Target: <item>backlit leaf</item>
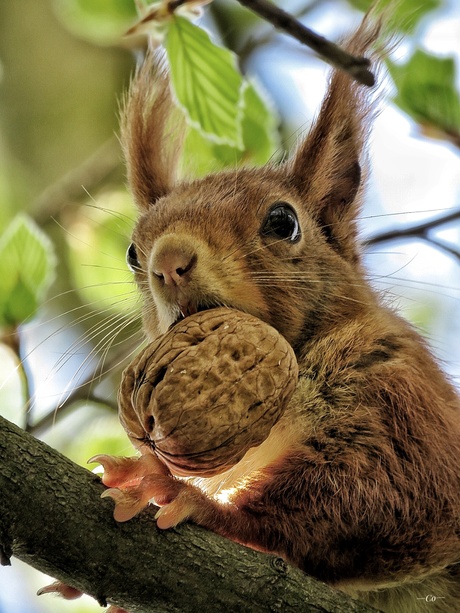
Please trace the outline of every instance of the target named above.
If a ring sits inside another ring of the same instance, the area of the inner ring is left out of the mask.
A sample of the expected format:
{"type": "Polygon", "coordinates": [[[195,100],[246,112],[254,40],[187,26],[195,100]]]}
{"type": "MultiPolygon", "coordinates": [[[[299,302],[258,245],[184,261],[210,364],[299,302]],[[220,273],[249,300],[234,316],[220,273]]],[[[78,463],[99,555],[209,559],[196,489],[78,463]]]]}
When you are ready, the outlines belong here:
{"type": "Polygon", "coordinates": [[[262,165],[272,158],[279,147],[279,134],[277,128],[276,116],[269,103],[258,91],[254,84],[248,83],[244,90],[244,112],[242,120],[243,144],[243,150],[227,145],[219,145],[212,142],[201,134],[198,130],[190,129],[185,140],[183,152],[183,166],[186,172],[196,176],[200,176],[226,168],[233,168],[240,163],[246,163],[250,165],[262,165]]]}
{"type": "Polygon", "coordinates": [[[20,214],[10,224],[0,239],[0,325],[17,325],[34,315],[54,277],[55,263],[54,249],[49,239],[37,225],[26,215],[20,214]]]}
{"type": "Polygon", "coordinates": [[[417,50],[406,64],[400,66],[390,62],[388,64],[391,75],[397,87],[396,103],[419,123],[423,125],[441,130],[448,134],[460,133],[460,97],[455,85],[455,61],[451,58],[440,58],[429,54],[421,50],[417,50]]]}
{"type": "Polygon", "coordinates": [[[242,129],[241,123],[242,119],[243,96],[242,89],[243,79],[236,66],[235,56],[228,50],[214,44],[207,33],[184,18],[176,15],[171,22],[165,43],[170,65],[172,85],[178,102],[185,113],[190,124],[216,143],[229,145],[241,149],[243,148],[242,129]]]}

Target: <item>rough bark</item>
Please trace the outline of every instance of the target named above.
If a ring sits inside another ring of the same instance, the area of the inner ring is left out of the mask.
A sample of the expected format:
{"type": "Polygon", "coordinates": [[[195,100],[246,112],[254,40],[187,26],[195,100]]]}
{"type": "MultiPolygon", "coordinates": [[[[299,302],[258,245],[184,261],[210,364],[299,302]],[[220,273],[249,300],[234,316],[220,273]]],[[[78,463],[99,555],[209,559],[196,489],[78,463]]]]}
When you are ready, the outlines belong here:
{"type": "Polygon", "coordinates": [[[158,531],[153,520],[154,506],[127,523],[119,524],[113,520],[111,501],[99,499],[104,487],[97,476],[73,463],[62,455],[0,417],[0,552],[3,565],[13,555],[36,568],[95,597],[101,604],[114,603],[133,612],[193,612],[210,609],[213,613],[238,611],[253,612],[349,612],[364,613],[372,609],[308,577],[279,558],[251,550],[188,523],[167,532],[158,531]]]}

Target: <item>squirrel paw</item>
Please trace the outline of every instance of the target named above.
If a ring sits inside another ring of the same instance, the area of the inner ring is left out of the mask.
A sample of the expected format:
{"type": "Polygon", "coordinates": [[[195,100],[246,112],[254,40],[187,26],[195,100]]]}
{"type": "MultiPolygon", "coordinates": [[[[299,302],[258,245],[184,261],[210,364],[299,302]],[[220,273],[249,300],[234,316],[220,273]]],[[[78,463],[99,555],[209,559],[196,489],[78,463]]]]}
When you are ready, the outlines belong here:
{"type": "Polygon", "coordinates": [[[123,522],[129,520],[146,507],[152,499],[158,506],[169,505],[179,492],[186,484],[179,482],[173,476],[157,474],[144,477],[139,484],[127,487],[119,488],[111,488],[102,493],[102,498],[112,498],[115,502],[114,517],[116,521],[123,522]]]}
{"type": "MultiPolygon", "coordinates": [[[[102,454],[93,457],[89,462],[99,462],[105,470],[101,481],[110,488],[102,493],[101,498],[111,498],[115,501],[114,517],[116,521],[123,522],[132,518],[145,508],[152,499],[159,506],[169,505],[187,485],[172,476],[166,466],[153,454],[148,454],[133,458],[117,457],[102,454]]],[[[166,522],[162,521],[158,523],[159,527],[170,527],[178,523],[188,515],[176,511],[174,515],[178,520],[166,522]]],[[[173,517],[170,511],[167,515],[173,517]]]]}

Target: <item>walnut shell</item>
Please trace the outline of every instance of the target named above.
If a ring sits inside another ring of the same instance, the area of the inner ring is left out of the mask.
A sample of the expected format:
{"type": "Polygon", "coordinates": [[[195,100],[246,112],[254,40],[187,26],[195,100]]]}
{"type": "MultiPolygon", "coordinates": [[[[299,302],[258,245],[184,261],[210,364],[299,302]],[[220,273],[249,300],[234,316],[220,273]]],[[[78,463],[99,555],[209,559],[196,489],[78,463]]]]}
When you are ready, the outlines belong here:
{"type": "Polygon", "coordinates": [[[208,476],[221,472],[237,463],[251,447],[257,446],[267,438],[273,425],[279,420],[297,384],[298,372],[297,362],[291,346],[274,328],[254,317],[233,309],[215,308],[192,315],[178,323],[164,335],[146,347],[124,372],[119,393],[120,419],[136,447],[153,449],[176,475],[208,476]]]}

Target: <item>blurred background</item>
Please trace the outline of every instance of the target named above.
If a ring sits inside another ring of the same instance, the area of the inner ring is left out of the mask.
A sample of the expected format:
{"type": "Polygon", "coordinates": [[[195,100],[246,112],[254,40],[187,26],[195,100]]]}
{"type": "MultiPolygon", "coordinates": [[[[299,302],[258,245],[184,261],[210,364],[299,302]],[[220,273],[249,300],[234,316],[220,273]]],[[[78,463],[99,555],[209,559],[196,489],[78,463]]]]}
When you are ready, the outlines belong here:
{"type": "MultiPolygon", "coordinates": [[[[116,412],[116,390],[121,370],[142,341],[138,316],[140,305],[124,259],[136,213],[127,190],[117,135],[119,102],[129,82],[139,44],[122,36],[137,18],[133,0],[24,0],[17,2],[0,2],[0,243],[17,212],[24,211],[47,236],[56,267],[52,283],[34,316],[26,322],[5,321],[0,332],[0,413],[82,465],[95,453],[132,454],[132,449],[119,424],[116,412]]],[[[365,258],[371,280],[424,334],[456,384],[460,385],[460,215],[460,144],[460,5],[457,0],[402,0],[403,13],[395,16],[401,38],[379,95],[382,105],[368,149],[372,167],[361,223],[363,241],[368,241],[365,258]],[[429,224],[436,219],[449,219],[449,223],[429,224]]],[[[272,136],[263,156],[281,157],[315,116],[327,82],[329,67],[306,48],[278,33],[232,0],[214,0],[199,22],[222,44],[237,52],[242,71],[255,80],[271,112],[272,136]]],[[[67,603],[49,596],[35,597],[36,590],[50,579],[13,559],[13,567],[0,567],[0,613],[100,612],[100,608],[90,597],[67,603]]],[[[298,16],[307,26],[334,41],[358,24],[369,0],[292,0],[277,4],[298,16]]],[[[196,160],[196,173],[218,170],[223,162],[191,143],[186,154],[196,160]]],[[[254,154],[248,161],[264,162],[254,154]]]]}

